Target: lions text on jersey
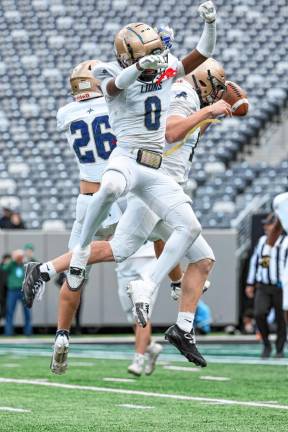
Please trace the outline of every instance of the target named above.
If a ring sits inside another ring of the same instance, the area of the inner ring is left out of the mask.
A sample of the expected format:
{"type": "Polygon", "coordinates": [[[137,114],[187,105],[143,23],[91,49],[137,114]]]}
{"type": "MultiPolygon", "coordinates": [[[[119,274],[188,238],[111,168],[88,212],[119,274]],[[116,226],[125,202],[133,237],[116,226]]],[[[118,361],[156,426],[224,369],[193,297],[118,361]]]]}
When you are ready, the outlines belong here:
{"type": "Polygon", "coordinates": [[[104,97],[101,97],[79,102],[74,101],[59,109],[57,116],[57,126],[58,130],[65,131],[68,142],[76,157],[80,173],[80,180],[84,180],[92,182],[100,182],[105,169],[110,155],[116,144],[116,138],[111,129],[109,122],[107,107],[104,97]]]}
{"type": "MultiPolygon", "coordinates": [[[[102,89],[106,97],[109,113],[110,123],[117,137],[117,143],[119,148],[144,148],[160,152],[163,150],[165,143],[165,132],[166,118],[170,103],[171,86],[180,73],[178,73],[174,79],[165,79],[158,84],[156,78],[152,83],[144,82],[138,79],[126,89],[122,91],[118,96],[110,97],[107,95],[106,88],[107,82],[112,78],[114,78],[123,70],[117,62],[111,62],[96,67],[94,71],[96,78],[100,80],[102,89]]],[[[168,54],[168,67],[178,71],[183,70],[182,64],[174,55],[168,54]]]]}
{"type": "MultiPolygon", "coordinates": [[[[189,139],[174,152],[166,156],[164,155],[161,169],[162,169],[168,174],[176,180],[176,182],[183,186],[187,181],[192,162],[193,154],[198,142],[200,134],[200,129],[197,129],[189,138],[189,139]]],[[[186,80],[178,80],[172,87],[172,94],[170,106],[168,113],[168,116],[180,116],[184,118],[187,117],[200,110],[200,101],[196,92],[186,80]]],[[[179,144],[179,142],[175,142],[171,144],[166,143],[165,148],[168,152],[179,144]]]]}

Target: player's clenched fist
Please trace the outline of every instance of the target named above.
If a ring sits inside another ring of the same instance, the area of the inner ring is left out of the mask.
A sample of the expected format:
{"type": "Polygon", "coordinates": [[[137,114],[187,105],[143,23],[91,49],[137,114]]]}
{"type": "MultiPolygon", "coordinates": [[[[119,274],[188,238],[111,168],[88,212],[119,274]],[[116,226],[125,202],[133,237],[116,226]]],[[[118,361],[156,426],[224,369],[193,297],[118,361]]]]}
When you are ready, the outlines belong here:
{"type": "Polygon", "coordinates": [[[199,6],[198,11],[201,17],[205,21],[208,23],[211,23],[215,21],[216,19],[216,9],[212,1],[211,2],[210,0],[203,3],[199,6]]]}
{"type": "Polygon", "coordinates": [[[220,100],[210,106],[211,113],[214,118],[222,115],[227,116],[232,116],[232,112],[231,107],[228,103],[223,100],[220,100]]]}
{"type": "Polygon", "coordinates": [[[161,54],[153,55],[150,55],[146,56],[140,59],[137,63],[137,65],[138,69],[142,70],[149,69],[155,69],[155,70],[159,69],[166,68],[168,65],[165,59],[165,53],[161,54]]]}

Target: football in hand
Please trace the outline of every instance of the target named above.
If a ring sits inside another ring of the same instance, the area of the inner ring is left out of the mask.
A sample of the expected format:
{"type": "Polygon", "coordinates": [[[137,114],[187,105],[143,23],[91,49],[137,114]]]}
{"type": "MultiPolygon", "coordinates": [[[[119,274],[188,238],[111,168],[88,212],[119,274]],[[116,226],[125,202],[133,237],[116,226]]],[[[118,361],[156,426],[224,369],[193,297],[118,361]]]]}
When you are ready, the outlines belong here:
{"type": "Polygon", "coordinates": [[[226,81],[226,90],[223,95],[223,100],[230,104],[233,116],[244,116],[247,114],[249,107],[249,103],[248,101],[246,92],[237,84],[231,81],[226,81]]]}

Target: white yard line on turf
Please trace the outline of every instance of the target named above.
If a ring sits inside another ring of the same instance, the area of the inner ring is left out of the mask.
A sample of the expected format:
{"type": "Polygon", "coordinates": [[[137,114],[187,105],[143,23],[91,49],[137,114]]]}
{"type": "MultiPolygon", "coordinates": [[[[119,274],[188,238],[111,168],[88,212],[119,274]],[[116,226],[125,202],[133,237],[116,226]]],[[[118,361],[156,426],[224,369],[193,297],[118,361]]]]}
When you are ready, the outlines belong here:
{"type": "Polygon", "coordinates": [[[104,380],[102,381],[112,382],[129,383],[135,383],[136,381],[135,379],[125,378],[113,378],[107,377],[102,379],[104,380]]]}
{"type": "Polygon", "coordinates": [[[151,397],[167,399],[189,401],[219,403],[226,405],[233,405],[249,407],[266,408],[288,410],[288,405],[275,404],[258,402],[244,401],[200,397],[196,397],[185,395],[181,395],[149,392],[143,391],[123,389],[110,388],[90,386],[67,384],[55,382],[40,382],[37,380],[22,379],[2,378],[0,376],[0,383],[6,383],[28,385],[34,385],[72,390],[88,391],[104,393],[119,394],[123,394],[136,396],[151,397]]]}
{"type": "Polygon", "coordinates": [[[3,367],[10,368],[14,368],[19,367],[21,366],[19,364],[11,363],[6,363],[1,366],[3,367]]]}
{"type": "Polygon", "coordinates": [[[140,405],[128,404],[119,404],[115,406],[126,408],[133,409],[152,409],[155,407],[149,406],[140,405]]]}
{"type": "Polygon", "coordinates": [[[84,367],[82,366],[87,367],[91,367],[96,366],[96,363],[89,362],[73,361],[69,361],[69,366],[84,367]]]}
{"type": "Polygon", "coordinates": [[[174,366],[170,365],[167,365],[163,366],[163,369],[177,371],[194,372],[200,372],[200,368],[190,367],[174,366]]]}
{"type": "Polygon", "coordinates": [[[201,376],[198,378],[202,380],[215,381],[228,381],[231,379],[227,377],[211,376],[201,376]]]}
{"type": "Polygon", "coordinates": [[[25,413],[29,413],[32,411],[30,410],[18,408],[6,407],[0,407],[0,411],[14,412],[25,413]]]}

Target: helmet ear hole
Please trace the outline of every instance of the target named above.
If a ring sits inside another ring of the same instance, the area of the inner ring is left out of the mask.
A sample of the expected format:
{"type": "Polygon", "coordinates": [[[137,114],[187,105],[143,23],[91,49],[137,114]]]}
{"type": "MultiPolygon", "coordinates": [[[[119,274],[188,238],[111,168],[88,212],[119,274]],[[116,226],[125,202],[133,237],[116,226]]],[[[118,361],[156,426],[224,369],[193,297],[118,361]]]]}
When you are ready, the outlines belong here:
{"type": "Polygon", "coordinates": [[[203,87],[207,87],[207,85],[203,80],[199,80],[200,85],[203,87]]]}

